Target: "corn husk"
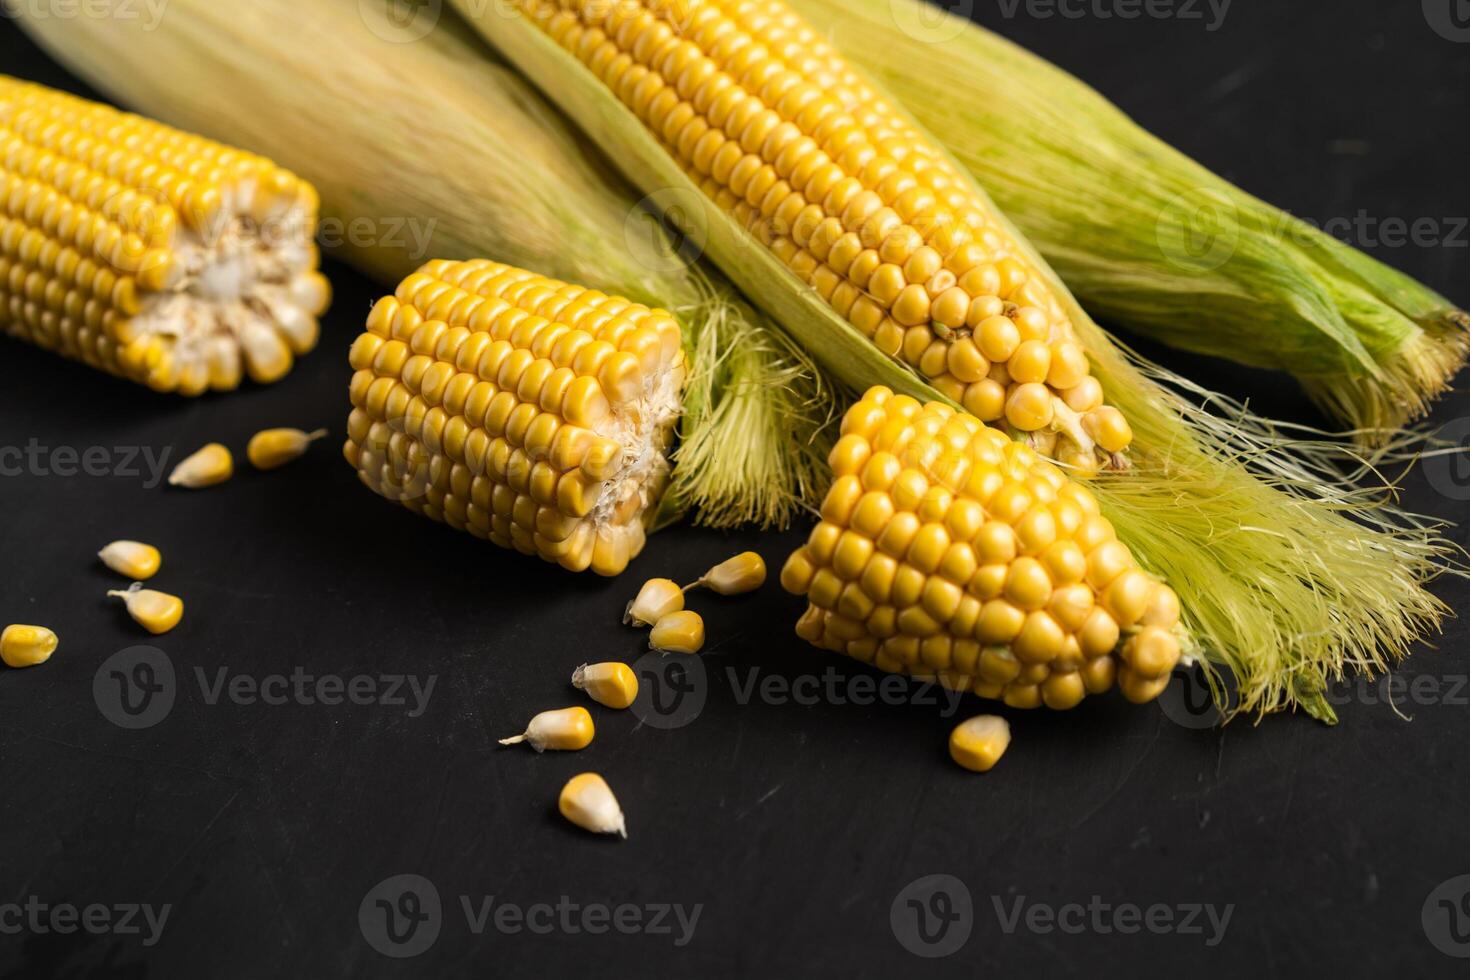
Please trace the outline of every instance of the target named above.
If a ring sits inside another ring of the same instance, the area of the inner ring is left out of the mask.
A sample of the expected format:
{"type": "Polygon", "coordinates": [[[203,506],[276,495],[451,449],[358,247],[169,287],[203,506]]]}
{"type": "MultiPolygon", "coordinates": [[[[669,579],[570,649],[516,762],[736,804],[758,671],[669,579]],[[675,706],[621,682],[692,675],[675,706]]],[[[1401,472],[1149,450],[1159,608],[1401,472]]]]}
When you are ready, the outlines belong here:
{"type": "MultiPolygon", "coordinates": [[[[351,23],[359,5],[263,0],[217,13],[204,0],[174,0],[164,26],[150,34],[22,21],[78,70],[136,106],[270,152],[315,179],[343,212],[438,217],[470,249],[537,266],[521,254],[520,225],[546,227],[552,204],[585,200],[535,130],[562,127],[560,119],[488,52],[469,43],[447,10],[426,36],[384,49],[351,23]],[[520,128],[513,154],[479,131],[508,117],[520,128]]],[[[1069,298],[1069,313],[1091,349],[1099,378],[1132,422],[1136,437],[1133,469],[1094,483],[1110,517],[1141,562],[1180,591],[1197,646],[1215,670],[1235,675],[1239,710],[1273,710],[1299,703],[1324,721],[1333,718],[1321,689],[1346,668],[1381,668],[1436,625],[1444,610],[1422,587],[1443,556],[1435,535],[1350,489],[1331,472],[1329,451],[1298,432],[1280,432],[1217,398],[1211,413],[1196,404],[1212,397],[1144,365],[1113,344],[1069,298]]],[[[670,206],[687,240],[704,249],[843,386],[858,389],[881,382],[924,398],[938,395],[908,370],[874,353],[872,346],[704,200],[628,113],[583,68],[498,6],[478,26],[512,31],[499,39],[659,208],[670,206]]],[[[617,199],[596,231],[538,262],[549,273],[600,284],[624,242],[617,218],[635,197],[592,164],[573,168],[597,197],[617,199]]],[[[599,209],[578,207],[573,215],[590,228],[599,209]]],[[[569,138],[556,145],[586,161],[586,151],[569,138]]],[[[748,446],[756,438],[739,426],[737,441],[748,446]]],[[[657,286],[679,296],[675,282],[657,286]]]]}
{"type": "MultiPolygon", "coordinates": [[[[1277,430],[1236,406],[1141,362],[1114,343],[1088,316],[1040,255],[1028,247],[1028,256],[1047,276],[1088,350],[1108,399],[1129,418],[1135,434],[1129,471],[1102,475],[1092,483],[1108,516],[1141,563],[1179,591],[1194,646],[1215,669],[1211,683],[1224,702],[1223,668],[1236,688],[1228,710],[1264,712],[1298,704],[1325,722],[1336,718],[1323,693],[1328,682],[1349,669],[1374,672],[1405,654],[1411,642],[1435,629],[1446,610],[1422,585],[1435,574],[1447,548],[1429,529],[1353,490],[1332,468],[1339,458],[1330,446],[1277,430]],[[1224,417],[1199,408],[1198,399],[1211,401],[1224,417]]],[[[879,383],[937,401],[943,398],[908,368],[885,357],[873,364],[871,343],[700,192],[630,110],[587,69],[510,5],[486,11],[479,0],[450,0],[468,20],[591,137],[653,200],[681,217],[688,236],[842,383],[857,390],[879,383]]]]}
{"type": "Polygon", "coordinates": [[[921,0],[792,0],[815,28],[888,88],[978,179],[1027,234],[1094,314],[1171,345],[1257,367],[1290,371],[1334,422],[1350,425],[1364,445],[1382,445],[1446,390],[1470,350],[1470,315],[1415,280],[1239,189],[1146,132],[1085,83],[999,36],[921,0]]]}
{"type": "Polygon", "coordinates": [[[390,5],[341,0],[256,0],[245,4],[174,0],[152,30],[136,18],[83,18],[65,21],[22,14],[22,26],[79,74],[124,104],[177,126],[265,152],[315,183],[324,198],[321,240],[337,254],[389,285],[430,259],[488,257],[678,313],[695,368],[688,392],[673,483],[665,503],[662,524],[688,508],[707,525],[783,524],[811,493],[823,452],[821,429],[830,402],[807,358],[713,271],[691,262],[604,159],[524,82],[488,52],[482,42],[451,20],[408,44],[390,5]]]}

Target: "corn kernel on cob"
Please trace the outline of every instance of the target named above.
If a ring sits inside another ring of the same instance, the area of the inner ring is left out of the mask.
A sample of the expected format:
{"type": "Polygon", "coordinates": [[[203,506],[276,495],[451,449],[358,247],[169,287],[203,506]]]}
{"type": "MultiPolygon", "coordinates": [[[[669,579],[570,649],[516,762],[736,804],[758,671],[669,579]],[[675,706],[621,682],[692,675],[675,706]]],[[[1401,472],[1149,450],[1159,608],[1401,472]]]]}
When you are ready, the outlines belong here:
{"type": "Polygon", "coordinates": [[[261,384],[279,380],[318,340],[318,318],[330,300],[313,241],[318,204],[313,188],[268,161],[116,110],[0,75],[0,331],[161,391],[192,395],[238,387],[245,373],[261,384]]]}
{"type": "Polygon", "coordinates": [[[782,585],[811,603],[797,630],[804,639],[891,672],[936,678],[948,687],[1004,701],[1014,707],[1067,709],[1118,684],[1127,698],[1139,704],[1158,697],[1180,656],[1179,605],[1171,590],[1140,569],[1089,491],[1032,451],[966,414],[875,387],[848,412],[831,458],[834,481],[808,543],[792,555],[782,572],[782,585]]]}
{"type": "Polygon", "coordinates": [[[377,305],[351,352],[353,408],[345,454],[365,484],[392,501],[502,546],[538,556],[572,570],[616,576],[640,552],[669,475],[668,459],[686,374],[680,329],[670,314],[489,261],[430,262],[377,305]]]}

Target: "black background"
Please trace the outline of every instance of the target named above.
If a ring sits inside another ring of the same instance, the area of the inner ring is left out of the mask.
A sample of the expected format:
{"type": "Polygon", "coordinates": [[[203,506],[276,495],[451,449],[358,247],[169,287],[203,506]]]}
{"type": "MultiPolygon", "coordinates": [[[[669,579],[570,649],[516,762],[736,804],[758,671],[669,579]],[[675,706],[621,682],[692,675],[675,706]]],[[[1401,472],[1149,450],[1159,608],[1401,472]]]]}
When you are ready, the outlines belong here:
{"type": "MultiPolygon", "coordinates": [[[[160,397],[10,341],[0,344],[0,446],[166,448],[174,460],[211,439],[237,450],[264,426],[332,427],[333,439],[297,465],[195,494],[145,487],[143,477],[0,477],[0,621],[53,624],[63,645],[45,668],[0,673],[0,902],[170,904],[163,940],[149,949],[134,936],[0,934],[0,968],[10,975],[156,977],[794,975],[1197,976],[1464,975],[1466,963],[1436,951],[1421,924],[1421,907],[1441,881],[1470,872],[1465,746],[1470,714],[1464,623],[1451,621],[1435,649],[1421,647],[1400,673],[1437,679],[1441,695],[1397,714],[1374,696],[1350,695],[1335,730],[1298,716],[1200,731],[1107,697],[1062,715],[1009,712],[1016,738],[1003,764],[985,777],[962,772],[945,757],[951,719],[936,705],[793,704],[738,696],[751,677],[860,676],[865,668],[805,647],[790,631],[801,605],[773,583],[751,598],[698,600],[709,626],[707,706],[690,726],[660,731],[627,712],[596,711],[598,740],[584,753],[540,756],[495,746],[538,710],[580,702],[565,679],[584,660],[638,658],[645,637],[617,624],[635,585],[653,574],[688,579],[733,551],[755,547],[775,570],[805,532],[723,534],[681,528],[659,535],[623,579],[603,582],[504,553],[387,505],[360,486],[337,452],[347,411],[347,348],[381,287],[331,263],[338,296],[319,350],[280,385],[191,403],[160,397]],[[91,557],[103,543],[125,536],[157,543],[166,559],[156,584],[187,598],[184,625],[159,641],[180,678],[174,710],[156,727],[130,732],[107,722],[92,699],[93,674],[112,653],[149,641],[103,593],[119,583],[91,557]],[[471,934],[458,904],[462,894],[525,906],[545,902],[703,905],[692,942],[677,948],[670,935],[471,934]],[[1004,933],[994,903],[1088,903],[1095,894],[1110,903],[1234,904],[1224,941],[1208,949],[1202,936],[1004,933]],[[421,717],[402,707],[208,703],[194,669],[214,674],[433,675],[437,685],[421,717]],[[446,906],[439,941],[417,960],[387,960],[363,939],[357,907],[378,881],[405,872],[430,878],[446,906]],[[960,878],[974,901],[974,931],[962,951],[939,961],[911,956],[890,928],[890,904],[911,881],[933,873],[960,878]],[[607,776],[629,815],[629,841],[595,839],[561,822],[553,804],[564,779],[591,767],[607,776]]],[[[1447,234],[1470,212],[1470,46],[1436,35],[1416,2],[1271,3],[1235,0],[1218,31],[1202,20],[1011,16],[982,3],[977,18],[1079,73],[1168,140],[1249,189],[1307,218],[1435,218],[1447,234]]],[[[1285,379],[1168,353],[1164,361],[1281,417],[1315,418],[1285,379]]],[[[1368,249],[1461,301],[1470,302],[1468,233],[1455,245],[1368,249]]],[[[0,71],[86,92],[0,19],[0,71]]],[[[1409,477],[1405,504],[1450,520],[1470,517],[1465,485],[1409,477]]],[[[1436,424],[1470,415],[1470,399],[1452,395],[1437,408],[1436,424]]],[[[1436,591],[1458,609],[1467,585],[1443,580],[1436,591]]]]}

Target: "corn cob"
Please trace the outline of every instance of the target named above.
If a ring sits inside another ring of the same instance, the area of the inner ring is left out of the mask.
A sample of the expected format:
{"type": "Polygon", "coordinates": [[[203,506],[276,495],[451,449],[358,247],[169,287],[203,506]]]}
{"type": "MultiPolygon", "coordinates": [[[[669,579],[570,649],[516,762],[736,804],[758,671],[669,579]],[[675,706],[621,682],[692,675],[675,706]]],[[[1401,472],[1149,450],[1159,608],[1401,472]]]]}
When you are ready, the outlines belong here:
{"type": "Polygon", "coordinates": [[[1363,443],[1380,444],[1426,411],[1463,365],[1470,347],[1470,315],[1430,289],[1311,225],[1246,193],[1148,133],[1084,82],[988,30],[923,0],[791,0],[794,6],[851,58],[874,76],[976,176],[1095,314],[1177,347],[1293,374],[1329,417],[1352,426],[1363,443]]]}
{"type": "Polygon", "coordinates": [[[832,63],[806,57],[754,3],[717,0],[665,0],[610,4],[589,0],[520,0],[525,16],[590,69],[636,114],[708,197],[883,352],[915,368],[935,389],[985,422],[1002,422],[1070,465],[1089,472],[1106,463],[1118,469],[1132,433],[1120,412],[1102,405],[1103,395],[1061,301],[1010,234],[935,148],[913,128],[870,111],[871,94],[832,63]]]}
{"type": "Polygon", "coordinates": [[[880,387],[870,390],[847,414],[830,460],[834,479],[808,543],[792,555],[782,571],[782,586],[811,603],[796,629],[801,638],[891,672],[936,679],[947,687],[1003,700],[1013,707],[1067,709],[1118,684],[1127,699],[1140,704],[1159,696],[1180,656],[1178,597],[1138,567],[1090,492],[1026,447],[939,402],[926,405],[880,387]]]}
{"type": "Polygon", "coordinates": [[[260,384],[278,381],[318,340],[318,317],[329,302],[329,285],[318,273],[314,234],[318,203],[313,188],[266,160],[46,88],[0,76],[0,331],[163,392],[191,395],[237,388],[246,373],[260,384]]]}
{"type": "Polygon", "coordinates": [[[353,409],[345,455],[366,485],[389,500],[499,545],[550,560],[572,570],[616,576],[640,551],[670,474],[668,460],[687,374],[678,325],[667,313],[492,262],[430,262],[377,304],[351,352],[353,409]]]}

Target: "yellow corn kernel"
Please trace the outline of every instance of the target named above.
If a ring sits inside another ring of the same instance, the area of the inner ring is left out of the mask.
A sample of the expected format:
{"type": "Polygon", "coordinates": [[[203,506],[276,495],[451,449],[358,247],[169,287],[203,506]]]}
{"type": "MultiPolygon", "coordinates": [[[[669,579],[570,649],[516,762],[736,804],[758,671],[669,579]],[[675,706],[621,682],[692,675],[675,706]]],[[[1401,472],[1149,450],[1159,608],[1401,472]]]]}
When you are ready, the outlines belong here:
{"type": "Polygon", "coordinates": [[[253,436],[247,447],[247,457],[256,469],[266,471],[278,468],[304,455],[313,442],[325,438],[329,432],[324,428],[308,433],[299,429],[279,428],[262,431],[253,436]]]}
{"type": "Polygon", "coordinates": [[[548,750],[573,751],[583,749],[592,742],[595,730],[592,718],[584,707],[576,706],[563,709],[542,712],[534,716],[523,734],[499,740],[500,745],[528,744],[538,753],[548,750]]]}
{"type": "Polygon", "coordinates": [[[684,606],[684,590],[671,580],[663,578],[655,578],[645,582],[638,594],[627,606],[623,619],[624,624],[639,627],[652,626],[668,615],[682,610],[684,606]]]}
{"type": "Polygon", "coordinates": [[[650,636],[650,648],[665,653],[696,654],[703,647],[705,640],[703,619],[696,612],[685,610],[666,614],[655,623],[650,636]]]}
{"type": "MultiPolygon", "coordinates": [[[[831,45],[779,0],[745,2],[610,4],[594,0],[516,0],[517,11],[592,72],[639,119],[713,202],[747,230],[752,245],[763,246],[884,353],[908,364],[954,401],[974,403],[991,420],[1000,418],[993,388],[969,389],[984,381],[1038,385],[1048,406],[1089,376],[1090,367],[1060,292],[974,183],[929,136],[898,114],[831,45]]],[[[1088,468],[1124,465],[1114,448],[1124,431],[1109,422],[1106,445],[1085,432],[1075,415],[1036,411],[1029,394],[1013,411],[1036,431],[1069,436],[1062,448],[1088,458],[1088,468]]],[[[522,47],[482,19],[478,25],[516,60],[522,47]]],[[[1037,447],[1056,451],[1060,439],[1035,439],[1037,447]]]]}
{"type": "Polygon", "coordinates": [[[190,489],[207,488],[226,482],[233,476],[234,468],[232,453],[220,443],[211,443],[192,454],[175,467],[168,479],[168,485],[190,489]]]}
{"type": "Polygon", "coordinates": [[[572,677],[572,687],[585,691],[595,701],[613,709],[625,709],[632,705],[636,699],[639,687],[637,676],[631,668],[619,661],[594,664],[584,664],[577,668],[572,677]]]}
{"type": "Polygon", "coordinates": [[[765,562],[758,553],[747,551],[731,558],[713,567],[694,584],[685,588],[705,587],[721,595],[736,595],[756,590],[764,584],[767,573],[765,562]]]}
{"type": "Polygon", "coordinates": [[[0,271],[0,335],[10,335],[160,391],[191,395],[236,388],[246,372],[262,383],[277,379],[314,346],[331,290],[317,271],[318,253],[312,242],[319,210],[315,190],[269,161],[96,103],[8,77],[0,78],[0,271]]]}
{"type": "Polygon", "coordinates": [[[949,738],[949,751],[953,760],[966,769],[977,772],[986,772],[993,768],[1008,748],[1011,738],[1009,724],[1004,718],[991,715],[982,715],[965,720],[954,728],[949,738]]]}
{"type": "Polygon", "coordinates": [[[23,625],[10,625],[0,635],[0,659],[9,667],[20,668],[38,665],[47,661],[57,648],[59,641],[57,635],[51,630],[44,627],[23,625]]]}
{"type": "Polygon", "coordinates": [[[161,554],[156,547],[134,541],[122,540],[110,543],[99,552],[98,556],[108,568],[134,581],[142,581],[152,578],[161,568],[161,554]]]}
{"type": "Polygon", "coordinates": [[[598,774],[589,772],[577,775],[566,783],[559,796],[558,807],[562,815],[574,825],[594,833],[605,834],[616,834],[626,840],[627,836],[625,817],[617,800],[605,780],[598,774]]]}
{"type": "Polygon", "coordinates": [[[159,635],[167,633],[176,627],[183,616],[184,604],[182,600],[171,594],[143,588],[142,582],[133,584],[128,590],[115,590],[107,592],[107,596],[123,599],[130,616],[152,634],[159,635]]]}
{"type": "Polygon", "coordinates": [[[354,370],[346,456],[369,489],[392,501],[480,537],[572,570],[617,576],[643,548],[672,473],[669,455],[681,411],[687,369],[676,323],[670,314],[487,260],[428,262],[376,305],[349,356],[354,370]]]}
{"type": "Polygon", "coordinates": [[[842,452],[833,459],[865,472],[886,455],[884,478],[869,485],[854,471],[837,477],[808,543],[791,556],[782,572],[783,587],[807,598],[810,607],[798,626],[799,635],[816,645],[843,652],[891,672],[942,676],[948,685],[1023,708],[1068,709],[1127,680],[1126,696],[1134,701],[1157,695],[1157,680],[1179,660],[1182,637],[1178,596],[1142,570],[1098,510],[1091,494],[1033,451],[973,418],[939,404],[924,405],[880,387],[871,390],[846,414],[842,452]],[[954,672],[956,652],[964,651],[970,667],[954,672]]]}

